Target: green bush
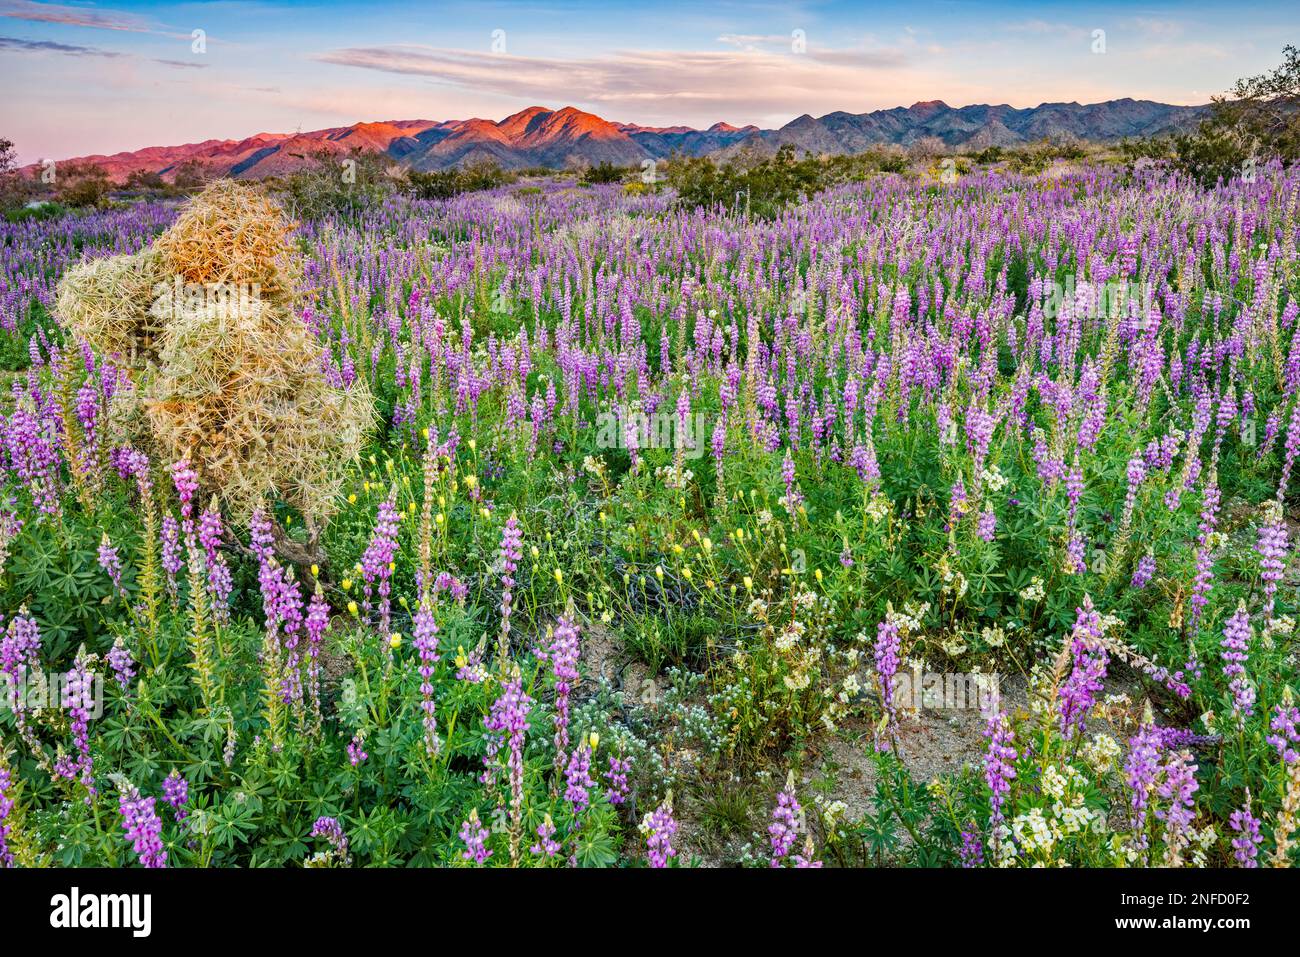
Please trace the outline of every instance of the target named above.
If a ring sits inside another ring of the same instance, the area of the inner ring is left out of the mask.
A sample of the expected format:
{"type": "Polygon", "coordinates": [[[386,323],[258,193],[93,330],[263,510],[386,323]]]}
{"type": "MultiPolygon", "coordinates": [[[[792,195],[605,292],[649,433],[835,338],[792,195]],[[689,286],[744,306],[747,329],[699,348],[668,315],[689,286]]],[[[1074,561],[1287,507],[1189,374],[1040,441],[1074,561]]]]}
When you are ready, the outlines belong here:
{"type": "Polygon", "coordinates": [[[380,202],[395,191],[395,183],[382,156],[357,150],[343,159],[323,151],[316,154],[309,166],[290,175],[281,187],[284,206],[297,218],[319,218],[333,214],[351,215],[380,202]]]}
{"type": "Polygon", "coordinates": [[[406,177],[409,190],[418,199],[446,199],[459,194],[496,188],[514,181],[515,176],[503,170],[495,163],[488,161],[478,161],[449,169],[424,172],[412,170],[407,172],[406,177]]]}

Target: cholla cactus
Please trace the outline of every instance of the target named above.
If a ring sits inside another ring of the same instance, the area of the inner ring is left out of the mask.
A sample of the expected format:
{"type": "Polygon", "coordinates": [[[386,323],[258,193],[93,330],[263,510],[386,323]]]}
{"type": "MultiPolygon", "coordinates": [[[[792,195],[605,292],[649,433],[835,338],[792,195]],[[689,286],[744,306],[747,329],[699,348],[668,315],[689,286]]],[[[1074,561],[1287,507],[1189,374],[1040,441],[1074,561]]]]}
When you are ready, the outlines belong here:
{"type": "Polygon", "coordinates": [[[167,280],[179,279],[182,285],[258,287],[260,297],[284,306],[291,301],[297,273],[288,249],[291,224],[279,206],[257,188],[225,179],[212,183],[183,210],[173,225],[153,243],[167,280]]]}
{"type": "Polygon", "coordinates": [[[359,381],[346,390],[331,388],[324,378],[322,348],[291,308],[296,272],[288,240],[290,225],[279,207],[255,188],[222,180],[196,197],[151,249],[135,255],[94,261],[70,271],[59,287],[58,309],[72,331],[137,373],[151,438],[168,460],[190,459],[208,492],[218,495],[238,521],[246,520],[260,500],[276,494],[311,517],[328,515],[343,471],[339,466],[359,452],[373,419],[373,403],[367,386],[359,381]]]}
{"type": "Polygon", "coordinates": [[[163,280],[163,266],[157,252],[147,249],[137,254],[96,259],[82,263],[68,270],[57,285],[56,314],[72,332],[124,368],[138,372],[156,357],[162,324],[152,310],[156,287],[163,280]]]}
{"type": "Polygon", "coordinates": [[[321,372],[321,348],[300,320],[262,300],[238,298],[226,303],[208,303],[196,309],[181,308],[165,331],[159,367],[147,390],[146,411],[155,438],[172,460],[189,456],[205,488],[218,495],[238,521],[246,521],[261,500],[274,493],[309,515],[329,514],[343,471],[337,466],[358,454],[373,419],[370,391],[359,381],[346,391],[329,387],[321,372]]]}

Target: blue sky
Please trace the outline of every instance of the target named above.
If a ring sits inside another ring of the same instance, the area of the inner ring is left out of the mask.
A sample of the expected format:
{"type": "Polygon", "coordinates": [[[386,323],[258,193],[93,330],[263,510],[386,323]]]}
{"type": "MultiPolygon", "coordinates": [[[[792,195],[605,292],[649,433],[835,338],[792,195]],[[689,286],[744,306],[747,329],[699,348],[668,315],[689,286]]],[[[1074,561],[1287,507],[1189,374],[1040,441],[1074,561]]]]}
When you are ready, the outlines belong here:
{"type": "Polygon", "coordinates": [[[344,125],[361,120],[499,118],[529,105],[575,105],[610,119],[652,125],[708,125],[718,120],[775,127],[803,113],[861,112],[939,98],[953,105],[988,102],[1030,107],[1049,100],[1092,102],[1124,96],[1176,103],[1203,103],[1238,77],[1275,66],[1285,42],[1300,42],[1300,18],[1294,3],[986,3],[922,0],[907,3],[583,2],[368,3],[237,0],[185,3],[0,0],[0,136],[14,140],[23,161],[344,125]]]}

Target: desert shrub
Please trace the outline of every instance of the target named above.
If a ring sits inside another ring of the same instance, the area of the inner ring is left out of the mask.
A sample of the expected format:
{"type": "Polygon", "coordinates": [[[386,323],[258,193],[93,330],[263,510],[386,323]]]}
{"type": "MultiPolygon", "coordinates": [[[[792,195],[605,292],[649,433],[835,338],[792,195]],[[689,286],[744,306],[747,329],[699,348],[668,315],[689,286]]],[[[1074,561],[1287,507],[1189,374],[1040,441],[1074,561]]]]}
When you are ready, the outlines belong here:
{"type": "Polygon", "coordinates": [[[876,173],[904,172],[909,168],[906,154],[898,148],[872,149],[860,154],[819,157],[808,155],[798,159],[795,149],[787,143],[770,157],[742,154],[720,165],[709,157],[674,157],[667,165],[667,183],[676,190],[680,204],[687,207],[707,207],[739,208],[759,217],[770,218],[794,203],[837,185],[861,181],[876,173]]]}
{"type": "Polygon", "coordinates": [[[947,147],[940,138],[933,136],[925,136],[914,141],[906,147],[909,158],[914,162],[921,164],[927,164],[947,152],[947,147]]]}
{"type": "Polygon", "coordinates": [[[448,169],[424,172],[412,170],[407,172],[406,177],[411,192],[417,199],[445,199],[463,193],[492,189],[514,181],[514,176],[490,161],[477,161],[448,169]]]}
{"type": "Polygon", "coordinates": [[[1155,136],[1135,139],[1125,137],[1117,145],[1118,151],[1124,162],[1131,166],[1144,162],[1150,163],[1171,160],[1175,154],[1175,144],[1172,136],[1155,136]]]}
{"type": "Polygon", "coordinates": [[[193,190],[200,189],[208,183],[210,178],[205,168],[196,160],[187,160],[178,166],[173,175],[172,180],[174,187],[180,190],[193,190]]]}
{"type": "Polygon", "coordinates": [[[395,192],[398,182],[389,172],[384,158],[377,153],[355,150],[343,157],[324,151],[315,155],[308,166],[289,175],[282,185],[280,194],[288,211],[297,218],[319,218],[329,215],[350,215],[373,207],[395,192]]]}
{"type": "Polygon", "coordinates": [[[815,157],[797,158],[793,147],[785,144],[773,157],[755,160],[749,157],[740,157],[719,165],[707,157],[674,158],[668,165],[667,181],[676,191],[680,202],[687,207],[709,207],[739,208],[761,217],[773,216],[784,207],[829,185],[828,167],[815,157]]]}
{"type": "Polygon", "coordinates": [[[169,192],[170,188],[159,171],[140,169],[129,174],[125,183],[126,188],[133,190],[159,192],[169,192]]]}
{"type": "Polygon", "coordinates": [[[12,141],[0,137],[0,212],[9,212],[21,206],[29,191],[26,182],[17,172],[16,152],[12,141]]]}
{"type": "Polygon", "coordinates": [[[59,201],[65,205],[77,207],[90,207],[102,205],[107,200],[111,185],[107,173],[98,165],[88,162],[70,162],[61,164],[56,167],[56,194],[59,201]]]}
{"type": "Polygon", "coordinates": [[[16,223],[57,219],[69,213],[68,207],[53,201],[35,202],[33,205],[13,208],[5,212],[4,217],[9,222],[16,223]]]}
{"type": "Polygon", "coordinates": [[[620,182],[626,174],[625,168],[614,164],[608,161],[603,161],[598,164],[586,168],[582,173],[581,180],[584,184],[594,185],[620,182]]]}
{"type": "Polygon", "coordinates": [[[1031,176],[1040,174],[1046,170],[1053,160],[1052,150],[1041,145],[1020,148],[1009,156],[1008,166],[1012,171],[1025,175],[1031,176]]]}
{"type": "Polygon", "coordinates": [[[1214,97],[1209,114],[1193,132],[1172,136],[1172,151],[1175,165],[1207,187],[1246,173],[1274,158],[1288,164],[1300,158],[1300,49],[1288,44],[1283,49],[1283,62],[1268,73],[1239,79],[1227,95],[1214,97]]]}

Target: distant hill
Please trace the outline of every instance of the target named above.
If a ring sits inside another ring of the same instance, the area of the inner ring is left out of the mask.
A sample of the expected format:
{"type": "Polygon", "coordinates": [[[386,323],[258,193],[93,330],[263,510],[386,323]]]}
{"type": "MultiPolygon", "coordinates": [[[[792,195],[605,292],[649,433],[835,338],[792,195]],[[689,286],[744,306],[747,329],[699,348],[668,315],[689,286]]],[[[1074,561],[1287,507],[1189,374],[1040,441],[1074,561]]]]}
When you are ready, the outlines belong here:
{"type": "Polygon", "coordinates": [[[977,105],[954,108],[938,100],[860,114],[837,112],[816,118],[806,114],[773,131],[721,122],[702,130],[684,126],[650,127],[610,121],[570,106],[555,111],[536,105],[497,122],[483,119],[369,122],[303,133],[263,133],[241,140],[222,140],[76,158],[100,165],[117,183],[141,169],[172,178],[183,164],[196,163],[208,176],[255,178],[291,173],[322,152],[344,156],[358,149],[385,155],[398,164],[422,171],[443,169],[469,161],[491,160],[508,169],[598,164],[635,165],[678,152],[693,156],[749,150],[772,151],[786,144],[813,154],[852,154],[885,144],[908,145],[922,138],[936,137],[948,146],[977,149],[992,145],[1009,146],[1043,139],[1106,142],[1187,129],[1194,125],[1209,107],[1184,107],[1126,98],[1096,104],[1046,103],[1034,108],[977,105]]]}

